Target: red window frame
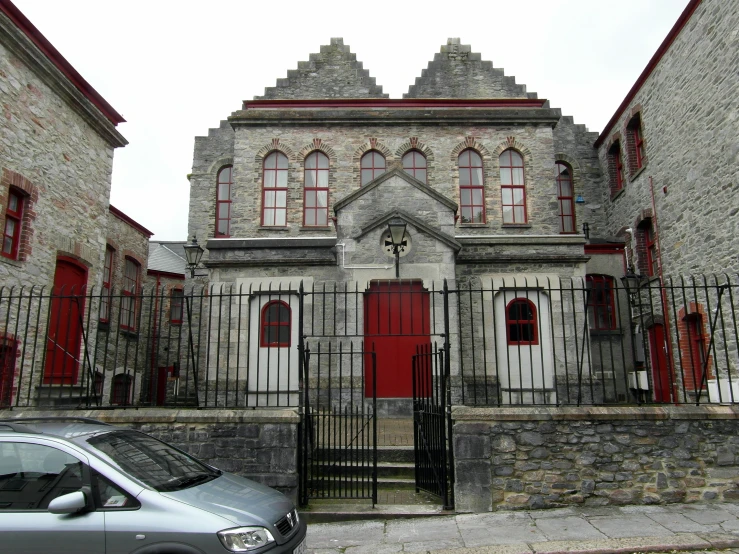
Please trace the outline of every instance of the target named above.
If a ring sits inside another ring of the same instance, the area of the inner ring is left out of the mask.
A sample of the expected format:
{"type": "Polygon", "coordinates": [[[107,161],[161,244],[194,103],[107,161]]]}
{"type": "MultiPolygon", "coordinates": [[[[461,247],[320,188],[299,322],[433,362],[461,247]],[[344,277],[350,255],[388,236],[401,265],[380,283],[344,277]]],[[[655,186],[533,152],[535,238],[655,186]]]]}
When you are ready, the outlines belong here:
{"type": "Polygon", "coordinates": [[[624,181],[623,180],[623,162],[620,144],[617,140],[611,148],[609,154],[611,158],[611,162],[613,166],[615,182],[614,191],[615,192],[622,190],[624,181]]]}
{"type": "Polygon", "coordinates": [[[647,276],[654,276],[658,275],[657,237],[655,229],[651,222],[644,229],[645,244],[646,248],[647,272],[647,276]]]}
{"type": "Polygon", "coordinates": [[[616,321],[615,298],[614,294],[615,288],[615,281],[613,277],[606,275],[586,275],[586,284],[588,291],[588,301],[587,305],[589,321],[591,330],[617,330],[616,321]]]}
{"type": "MultiPolygon", "coordinates": [[[[684,327],[686,334],[685,341],[679,341],[683,350],[683,359],[687,358],[689,366],[685,368],[690,370],[690,376],[686,375],[686,387],[689,390],[697,390],[703,388],[703,368],[706,360],[709,360],[707,367],[706,378],[709,379],[712,377],[710,372],[710,359],[708,358],[707,343],[704,330],[705,328],[703,317],[700,313],[690,313],[684,317],[684,327]],[[687,346],[687,352],[685,352],[684,346],[687,346]]],[[[683,365],[687,365],[684,360],[683,365]]]]}
{"type": "Polygon", "coordinates": [[[524,224],[528,221],[527,216],[524,159],[522,155],[514,149],[506,149],[499,157],[501,189],[501,199],[503,224],[524,224]]]}
{"type": "Polygon", "coordinates": [[[360,162],[360,168],[361,176],[360,180],[362,187],[386,172],[386,161],[385,156],[378,151],[374,150],[370,150],[363,155],[360,162]]]}
{"type": "Polygon", "coordinates": [[[170,324],[175,325],[181,325],[183,320],[184,296],[184,291],[180,288],[173,288],[170,293],[170,324]]]}
{"type": "Polygon", "coordinates": [[[131,405],[132,377],[127,374],[118,374],[113,377],[111,389],[110,402],[111,405],[118,405],[120,406],[131,405]]]}
{"type": "Polygon", "coordinates": [[[323,152],[314,151],[305,158],[304,173],[304,204],[303,225],[307,227],[314,226],[324,227],[328,225],[329,174],[329,158],[323,152]]]}
{"type": "Polygon", "coordinates": [[[289,305],[283,301],[279,300],[274,300],[267,303],[262,309],[260,319],[260,345],[263,347],[289,347],[291,344],[291,320],[292,314],[289,305]],[[271,318],[272,307],[278,306],[278,317],[276,321],[271,318]],[[287,341],[280,340],[281,335],[284,328],[287,328],[287,341]],[[286,310],[287,320],[282,320],[283,310],[286,310]],[[275,336],[277,340],[271,340],[271,335],[275,336]],[[277,328],[276,334],[273,333],[275,328],[277,328]]]}
{"type": "Polygon", "coordinates": [[[460,207],[461,223],[486,223],[484,184],[484,170],[482,158],[475,149],[466,149],[459,154],[458,161],[458,170],[460,194],[460,207]]]}
{"type": "Polygon", "coordinates": [[[4,336],[0,336],[0,408],[6,408],[11,407],[13,399],[16,364],[18,342],[14,339],[4,336]]]}
{"type": "Polygon", "coordinates": [[[288,157],[280,151],[273,151],[264,159],[263,166],[262,216],[261,225],[271,227],[287,227],[288,168],[288,157]]]}
{"type": "Polygon", "coordinates": [[[115,251],[110,245],[106,245],[102,286],[100,302],[100,310],[99,321],[105,323],[109,323],[112,287],[114,256],[115,251]]]}
{"type": "Polygon", "coordinates": [[[225,166],[219,170],[217,178],[216,197],[216,210],[215,237],[230,237],[231,206],[232,201],[233,170],[232,166],[225,166]]]}
{"type": "Polygon", "coordinates": [[[536,307],[529,299],[519,297],[510,301],[506,307],[505,313],[506,321],[506,332],[507,344],[515,346],[520,345],[539,345],[537,312],[536,307]],[[521,312],[522,306],[526,307],[526,313],[521,312]],[[528,339],[522,338],[526,336],[530,337],[528,339]]]}
{"type": "Polygon", "coordinates": [[[427,160],[424,154],[417,150],[410,150],[403,155],[402,161],[404,170],[412,176],[427,185],[427,160]]]}
{"type": "Polygon", "coordinates": [[[635,166],[637,170],[642,168],[644,164],[644,144],[641,127],[641,121],[639,117],[636,117],[634,122],[631,127],[632,138],[634,146],[635,162],[635,166]]]}
{"type": "Polygon", "coordinates": [[[560,234],[569,234],[576,233],[574,194],[574,189],[572,168],[567,164],[563,162],[555,162],[555,178],[557,185],[557,197],[559,208],[560,230],[560,234]]]}
{"type": "Polygon", "coordinates": [[[140,264],[132,258],[126,256],[125,263],[122,292],[121,307],[121,321],[120,326],[122,330],[134,331],[136,328],[137,304],[137,296],[139,288],[140,276],[140,264]]]}
{"type": "Polygon", "coordinates": [[[24,200],[24,196],[17,191],[11,188],[8,192],[8,200],[5,213],[5,223],[3,233],[3,238],[2,249],[0,253],[4,257],[15,260],[18,259],[20,240],[22,231],[24,200]]]}

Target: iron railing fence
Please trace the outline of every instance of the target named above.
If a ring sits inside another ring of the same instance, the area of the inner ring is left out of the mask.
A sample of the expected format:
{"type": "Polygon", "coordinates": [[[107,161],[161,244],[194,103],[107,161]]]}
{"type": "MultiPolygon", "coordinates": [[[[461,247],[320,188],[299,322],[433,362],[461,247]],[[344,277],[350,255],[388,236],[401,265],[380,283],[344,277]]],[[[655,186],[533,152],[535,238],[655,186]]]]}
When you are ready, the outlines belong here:
{"type": "MultiPolygon", "coordinates": [[[[316,380],[314,391],[338,370],[322,366],[324,356],[315,356],[306,374],[302,370],[306,344],[321,345],[322,352],[376,351],[379,391],[392,384],[387,381],[388,362],[411,365],[412,355],[402,350],[437,341],[446,353],[452,404],[497,406],[739,402],[739,378],[737,278],[725,275],[645,280],[631,288],[608,276],[590,276],[586,279],[525,278],[512,275],[454,283],[374,282],[367,286],[350,283],[317,283],[306,286],[297,279],[236,286],[187,287],[176,295],[161,290],[143,290],[139,294],[95,289],[51,291],[48,287],[0,288],[0,407],[90,408],[164,406],[208,408],[235,408],[269,406],[300,406],[305,379],[316,380]]],[[[350,397],[365,378],[356,375],[342,385],[340,399],[350,397]]]]}

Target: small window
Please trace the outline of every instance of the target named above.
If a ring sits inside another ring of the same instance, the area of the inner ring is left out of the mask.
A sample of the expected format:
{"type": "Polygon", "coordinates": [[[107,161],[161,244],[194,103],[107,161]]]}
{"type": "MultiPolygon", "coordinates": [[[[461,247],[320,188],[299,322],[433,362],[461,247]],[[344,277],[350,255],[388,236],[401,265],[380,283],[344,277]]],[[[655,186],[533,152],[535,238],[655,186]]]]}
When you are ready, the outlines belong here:
{"type": "Polygon", "coordinates": [[[384,156],[379,152],[373,150],[364,154],[361,159],[361,185],[365,185],[386,172],[386,161],[384,156]]]}
{"type": "Polygon", "coordinates": [[[24,197],[18,192],[11,188],[8,194],[8,201],[5,213],[5,223],[3,239],[2,254],[4,257],[15,260],[18,259],[20,240],[22,229],[22,223],[24,204],[24,197]]]}
{"type": "Polygon", "coordinates": [[[174,325],[178,325],[182,323],[183,317],[184,291],[181,289],[173,289],[170,294],[170,323],[174,325]]]}
{"type": "Polygon", "coordinates": [[[135,260],[127,257],[125,261],[125,270],[123,284],[121,304],[121,329],[132,331],[136,330],[137,314],[137,296],[139,288],[140,270],[140,265],[135,260]]]}
{"type": "Polygon", "coordinates": [[[475,150],[467,149],[462,152],[458,158],[458,162],[460,197],[461,223],[485,223],[484,191],[483,170],[482,158],[475,150]]]}
{"type": "Polygon", "coordinates": [[[588,295],[588,309],[589,325],[592,330],[612,330],[616,329],[616,316],[614,298],[614,278],[604,275],[586,275],[586,283],[588,295]]]}
{"type": "Polygon", "coordinates": [[[108,323],[110,318],[110,311],[112,288],[113,270],[113,266],[115,250],[110,245],[106,246],[103,274],[103,278],[100,301],[100,311],[99,320],[104,323],[108,323]]]}
{"type": "Polygon", "coordinates": [[[567,234],[576,232],[572,171],[569,165],[558,161],[555,165],[555,177],[557,184],[557,194],[559,210],[560,226],[560,233],[567,234]]]}
{"type": "Polygon", "coordinates": [[[641,223],[638,228],[637,239],[637,243],[638,251],[645,254],[639,257],[638,263],[641,273],[651,277],[659,274],[659,261],[657,243],[657,234],[651,218],[641,223]]]}
{"type": "Polygon", "coordinates": [[[290,346],[291,340],[291,311],[289,307],[285,302],[279,301],[272,301],[265,305],[262,310],[261,319],[261,346],[266,347],[286,347],[290,346]]]}
{"type": "Polygon", "coordinates": [[[680,329],[682,336],[679,342],[681,353],[685,385],[687,390],[696,390],[703,389],[705,380],[712,379],[710,359],[707,350],[708,341],[705,332],[703,317],[700,313],[691,313],[684,317],[680,329]]]}
{"type": "Polygon", "coordinates": [[[308,155],[305,160],[304,179],[304,226],[328,226],[329,172],[329,158],[321,152],[316,151],[308,155]]]}
{"type": "Polygon", "coordinates": [[[132,397],[132,376],[127,374],[118,374],[113,377],[111,392],[111,396],[110,401],[111,405],[124,406],[131,405],[132,397]]]}
{"type": "Polygon", "coordinates": [[[264,159],[263,171],[262,226],[286,226],[288,183],[288,159],[282,152],[273,152],[264,159]]]}
{"type": "Polygon", "coordinates": [[[230,228],[232,195],[233,173],[231,165],[221,169],[218,174],[217,181],[216,220],[216,237],[226,237],[230,236],[230,228]]]}
{"type": "Polygon", "coordinates": [[[538,345],[538,328],[536,312],[536,308],[532,302],[524,298],[516,298],[509,303],[506,309],[506,319],[507,339],[508,345],[538,345]]]}
{"type": "Polygon", "coordinates": [[[623,189],[624,178],[623,171],[623,164],[621,148],[619,141],[615,141],[608,152],[608,159],[611,194],[614,194],[623,189]]]}
{"type": "Polygon", "coordinates": [[[425,156],[420,152],[416,150],[408,151],[403,157],[402,160],[404,170],[418,180],[426,184],[427,182],[427,161],[425,156]]]}
{"type": "Polygon", "coordinates": [[[639,114],[636,114],[630,121],[627,128],[629,135],[629,148],[630,168],[632,173],[636,172],[644,166],[645,162],[645,146],[642,131],[641,118],[639,114]]]}
{"type": "Polygon", "coordinates": [[[516,151],[512,149],[508,149],[500,155],[500,175],[502,200],[503,224],[523,224],[527,222],[526,196],[525,186],[524,165],[522,156],[516,151]]]}

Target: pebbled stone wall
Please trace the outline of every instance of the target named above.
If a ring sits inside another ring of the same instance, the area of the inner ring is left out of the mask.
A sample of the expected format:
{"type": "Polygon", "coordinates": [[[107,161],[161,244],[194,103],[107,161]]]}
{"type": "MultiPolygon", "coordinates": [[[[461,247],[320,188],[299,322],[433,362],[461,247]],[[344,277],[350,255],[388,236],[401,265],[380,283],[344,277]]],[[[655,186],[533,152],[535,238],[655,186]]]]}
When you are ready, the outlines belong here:
{"type": "Polygon", "coordinates": [[[463,512],[551,508],[572,505],[590,506],[664,504],[678,502],[718,502],[739,500],[739,440],[737,436],[739,409],[733,406],[672,406],[668,407],[479,409],[453,408],[456,490],[456,510],[463,512]]]}

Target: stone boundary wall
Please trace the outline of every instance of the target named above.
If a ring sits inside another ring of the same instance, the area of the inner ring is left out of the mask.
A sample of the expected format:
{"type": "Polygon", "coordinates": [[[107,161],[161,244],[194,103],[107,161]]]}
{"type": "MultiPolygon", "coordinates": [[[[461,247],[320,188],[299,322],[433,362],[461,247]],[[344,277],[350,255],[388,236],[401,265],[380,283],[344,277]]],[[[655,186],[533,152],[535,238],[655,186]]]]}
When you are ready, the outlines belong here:
{"type": "Polygon", "coordinates": [[[205,462],[225,471],[249,478],[278,490],[296,502],[298,494],[298,469],[297,464],[299,415],[296,409],[222,410],[149,409],[85,410],[45,412],[31,411],[0,411],[0,419],[31,417],[87,417],[115,425],[137,429],[167,442],[205,462]]]}
{"type": "Polygon", "coordinates": [[[573,505],[592,506],[662,504],[681,502],[736,502],[739,497],[739,406],[669,406],[665,407],[495,408],[454,407],[452,415],[455,464],[455,499],[457,512],[552,508],[573,505]]]}

